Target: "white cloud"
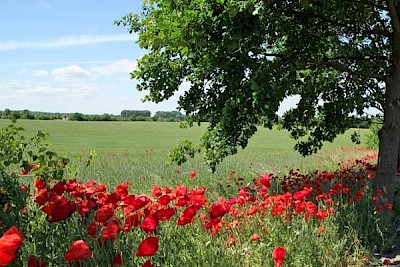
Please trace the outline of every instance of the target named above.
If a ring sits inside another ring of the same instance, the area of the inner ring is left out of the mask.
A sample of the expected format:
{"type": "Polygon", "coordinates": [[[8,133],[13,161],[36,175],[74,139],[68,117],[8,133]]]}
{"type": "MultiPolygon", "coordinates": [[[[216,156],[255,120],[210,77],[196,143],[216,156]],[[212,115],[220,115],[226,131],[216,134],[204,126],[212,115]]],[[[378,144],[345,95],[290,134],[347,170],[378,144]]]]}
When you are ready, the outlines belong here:
{"type": "Polygon", "coordinates": [[[32,74],[35,76],[47,76],[49,74],[48,71],[44,70],[36,70],[32,71],[32,74]]]}
{"type": "Polygon", "coordinates": [[[9,101],[13,98],[18,97],[30,101],[31,97],[38,95],[56,95],[68,91],[62,88],[52,87],[49,83],[45,82],[39,82],[24,80],[10,80],[0,83],[0,99],[4,99],[9,101]]]}
{"type": "Polygon", "coordinates": [[[28,69],[27,68],[23,68],[17,71],[18,76],[19,75],[23,75],[27,73],[28,69]]]}
{"type": "Polygon", "coordinates": [[[63,83],[77,83],[88,82],[91,78],[91,73],[88,71],[83,69],[79,66],[75,65],[70,65],[70,66],[59,68],[57,68],[51,71],[51,74],[56,81],[63,83]]]}
{"type": "Polygon", "coordinates": [[[10,41],[6,41],[0,42],[0,51],[6,51],[22,49],[41,49],[56,48],[74,46],[79,46],[110,42],[133,41],[137,41],[137,35],[121,34],[115,34],[111,35],[86,35],[66,36],[53,39],[41,40],[16,41],[14,40],[10,41]]]}
{"type": "Polygon", "coordinates": [[[94,74],[101,75],[110,75],[116,73],[124,73],[128,74],[134,70],[135,68],[136,70],[137,63],[138,62],[127,59],[120,59],[122,60],[115,61],[108,65],[104,65],[99,67],[93,67],[90,69],[94,74]]]}

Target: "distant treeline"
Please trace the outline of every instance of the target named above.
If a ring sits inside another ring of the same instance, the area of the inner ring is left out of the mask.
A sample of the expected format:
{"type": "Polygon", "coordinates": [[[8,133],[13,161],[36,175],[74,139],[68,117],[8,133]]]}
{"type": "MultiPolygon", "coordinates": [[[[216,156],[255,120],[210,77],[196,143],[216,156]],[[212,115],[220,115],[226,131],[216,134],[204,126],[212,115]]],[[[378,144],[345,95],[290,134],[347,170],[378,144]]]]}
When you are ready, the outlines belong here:
{"type": "Polygon", "coordinates": [[[172,121],[181,121],[185,120],[185,115],[184,115],[178,111],[157,111],[152,117],[150,111],[146,110],[123,110],[120,115],[108,114],[107,113],[99,115],[90,115],[79,113],[57,113],[41,112],[25,110],[14,110],[6,109],[2,111],[0,109],[0,118],[5,119],[10,119],[47,120],[60,120],[83,121],[172,121]]]}
{"type": "MultiPolygon", "coordinates": [[[[80,113],[56,113],[40,112],[25,110],[21,110],[23,111],[6,109],[3,111],[0,110],[0,118],[5,119],[19,119],[42,120],[60,120],[83,121],[158,121],[177,122],[185,120],[185,115],[177,111],[158,111],[152,116],[150,110],[122,110],[120,115],[107,114],[107,113],[99,115],[87,115],[80,113]]],[[[356,118],[351,128],[368,128],[374,119],[373,117],[361,116],[356,118]]],[[[264,125],[272,124],[273,125],[280,124],[281,117],[277,115],[274,121],[269,122],[261,116],[259,124],[264,125]]]]}

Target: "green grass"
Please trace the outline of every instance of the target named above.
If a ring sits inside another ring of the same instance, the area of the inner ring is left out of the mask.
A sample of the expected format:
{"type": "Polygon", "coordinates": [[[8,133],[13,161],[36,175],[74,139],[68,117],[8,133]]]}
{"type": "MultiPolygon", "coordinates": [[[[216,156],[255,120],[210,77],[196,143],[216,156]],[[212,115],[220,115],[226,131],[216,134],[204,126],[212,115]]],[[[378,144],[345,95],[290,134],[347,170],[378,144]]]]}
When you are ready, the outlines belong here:
{"type": "MultiPolygon", "coordinates": [[[[188,129],[179,129],[179,123],[167,122],[92,122],[19,120],[17,124],[25,129],[25,136],[31,136],[40,130],[50,133],[49,141],[52,145],[51,150],[74,159],[87,156],[93,149],[97,155],[87,169],[79,168],[79,175],[81,180],[99,180],[111,186],[127,181],[132,183],[131,187],[135,190],[147,190],[154,184],[165,186],[171,186],[179,183],[187,185],[198,186],[202,185],[210,187],[215,194],[225,195],[230,193],[226,186],[226,177],[233,169],[236,177],[244,177],[244,184],[257,177],[259,173],[266,172],[278,174],[290,168],[299,168],[305,172],[319,168],[334,168],[340,161],[353,156],[342,153],[339,148],[346,147],[362,147],[351,142],[350,137],[352,130],[339,137],[332,143],[327,143],[323,150],[315,155],[304,158],[297,152],[293,150],[296,141],[290,138],[286,131],[272,130],[261,128],[251,140],[246,150],[240,150],[238,154],[228,158],[218,167],[216,173],[210,173],[204,164],[200,154],[182,166],[166,164],[169,150],[174,147],[178,139],[188,139],[197,144],[206,129],[206,124],[188,129]],[[194,180],[188,180],[188,173],[193,170],[198,174],[194,180]]],[[[0,120],[0,127],[10,124],[10,120],[0,120]]],[[[358,130],[363,138],[368,130],[358,130]]],[[[236,185],[232,184],[233,191],[236,185]]]]}
{"type": "MultiPolygon", "coordinates": [[[[292,169],[300,169],[304,174],[316,169],[321,171],[337,169],[339,162],[352,158],[359,158],[367,153],[363,150],[341,149],[350,147],[363,148],[350,142],[350,136],[353,130],[340,137],[333,143],[327,144],[319,154],[304,158],[292,150],[296,141],[290,139],[287,132],[275,130],[269,131],[261,129],[251,141],[248,148],[225,160],[214,173],[208,172],[199,154],[184,166],[166,164],[168,151],[175,145],[177,139],[187,138],[197,143],[205,129],[205,125],[182,131],[177,123],[145,122],[81,122],[59,121],[21,121],[17,124],[26,129],[25,136],[33,136],[39,130],[48,132],[52,150],[72,158],[72,165],[78,166],[78,173],[77,180],[82,182],[94,179],[109,185],[109,191],[122,182],[131,182],[130,193],[135,195],[144,194],[149,195],[153,185],[175,188],[178,183],[190,188],[206,187],[207,204],[198,213],[198,219],[186,226],[177,226],[176,220],[185,208],[170,204],[178,212],[172,220],[160,224],[154,233],[160,240],[160,250],[150,259],[158,266],[272,266],[271,250],[282,245],[288,252],[285,266],[365,266],[365,256],[371,255],[374,245],[382,243],[379,234],[386,229],[378,225],[380,218],[374,210],[368,185],[364,188],[366,196],[360,203],[348,200],[352,195],[338,193],[330,195],[331,204],[324,200],[317,202],[318,210],[327,210],[333,204],[332,214],[322,221],[318,219],[307,220],[303,213],[287,215],[278,216],[272,215],[272,207],[265,208],[265,200],[272,201],[278,196],[280,180],[272,179],[271,195],[258,194],[255,186],[249,186],[255,198],[241,205],[231,205],[241,216],[225,215],[224,222],[233,224],[232,229],[224,228],[214,237],[204,228],[199,216],[206,215],[213,202],[219,202],[218,197],[229,198],[237,196],[238,189],[265,172],[284,176],[292,169]],[[84,160],[92,149],[98,154],[87,169],[80,165],[78,157],[84,160]],[[236,245],[227,247],[226,242],[232,234],[237,241],[236,245]],[[255,243],[249,239],[255,233],[261,234],[261,239],[255,243]],[[249,207],[258,207],[257,215],[249,216],[249,207]],[[194,179],[189,179],[189,172],[194,170],[197,174],[194,179]],[[324,234],[317,233],[318,227],[324,227],[324,234]],[[371,237],[378,240],[371,243],[371,237]]],[[[94,213],[83,216],[75,214],[61,223],[46,223],[46,214],[38,211],[41,207],[33,203],[33,197],[28,204],[30,217],[17,213],[22,218],[26,218],[29,226],[24,232],[27,240],[21,250],[23,262],[32,254],[37,255],[51,266],[60,266],[64,263],[63,255],[74,240],[84,239],[95,252],[92,261],[86,260],[82,266],[102,266],[104,260],[111,261],[117,251],[121,251],[126,261],[126,266],[140,266],[147,259],[135,258],[133,254],[139,243],[147,236],[137,227],[127,233],[121,233],[116,240],[104,247],[97,247],[97,238],[89,238],[86,232],[88,223],[93,219],[94,213]]],[[[316,175],[321,182],[322,193],[339,183],[345,183],[350,172],[343,167],[334,179],[316,175]]],[[[293,185],[302,188],[303,182],[314,179],[292,173],[291,177],[299,181],[293,185]]],[[[21,183],[29,184],[34,176],[21,176],[21,183]]],[[[357,168],[357,177],[367,177],[367,172],[357,168]]],[[[361,189],[361,185],[353,183],[352,194],[361,189]]],[[[300,202],[293,201],[286,208],[294,209],[300,202]]],[[[117,208],[114,215],[122,221],[121,211],[117,208]]],[[[362,139],[368,130],[359,130],[362,139]]],[[[10,123],[0,119],[0,127],[10,123]]],[[[23,219],[14,221],[26,223],[23,219]]],[[[160,207],[153,203],[156,210],[160,207]]],[[[14,266],[23,266],[16,262],[14,266]]]]}

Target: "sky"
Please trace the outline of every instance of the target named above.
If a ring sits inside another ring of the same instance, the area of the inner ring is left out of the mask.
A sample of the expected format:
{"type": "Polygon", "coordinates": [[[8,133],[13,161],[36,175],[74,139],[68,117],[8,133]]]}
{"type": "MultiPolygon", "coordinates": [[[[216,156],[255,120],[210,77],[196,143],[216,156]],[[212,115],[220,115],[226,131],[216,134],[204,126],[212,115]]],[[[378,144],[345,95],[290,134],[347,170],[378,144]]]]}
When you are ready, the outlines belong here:
{"type": "MultiPolygon", "coordinates": [[[[153,114],[157,111],[171,111],[176,109],[180,91],[169,100],[158,104],[141,101],[147,93],[136,91],[135,86],[137,81],[130,79],[130,73],[135,69],[137,59],[147,53],[135,43],[138,35],[128,33],[127,28],[114,25],[114,21],[129,13],[140,13],[142,0],[0,0],[0,109],[22,110],[27,109],[32,111],[70,113],[77,112],[87,114],[111,114],[118,115],[123,110],[150,110],[153,114]]],[[[296,98],[285,102],[280,112],[297,102],[296,98]]]]}

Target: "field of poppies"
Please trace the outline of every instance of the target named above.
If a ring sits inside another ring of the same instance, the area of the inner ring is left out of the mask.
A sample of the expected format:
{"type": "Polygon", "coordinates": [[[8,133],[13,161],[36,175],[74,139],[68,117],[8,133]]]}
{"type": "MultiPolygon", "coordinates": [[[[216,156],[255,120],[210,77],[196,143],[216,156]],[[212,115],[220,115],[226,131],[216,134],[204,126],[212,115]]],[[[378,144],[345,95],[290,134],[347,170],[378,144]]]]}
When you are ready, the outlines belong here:
{"type": "MultiPolygon", "coordinates": [[[[168,185],[153,184],[149,192],[139,191],[131,181],[121,182],[112,187],[101,181],[82,179],[69,159],[51,151],[42,132],[32,137],[24,137],[19,128],[14,124],[1,129],[0,138],[0,266],[269,266],[364,266],[374,261],[372,252],[390,249],[392,233],[389,216],[381,216],[387,213],[396,214],[396,203],[377,204],[377,197],[381,192],[372,190],[377,152],[362,148],[348,148],[363,156],[342,161],[333,170],[315,170],[304,173],[299,170],[291,168],[284,173],[258,173],[250,180],[246,181],[233,170],[226,174],[224,194],[219,195],[211,191],[210,186],[201,186],[196,181],[201,180],[201,173],[193,170],[184,175],[188,184],[179,183],[168,185]]],[[[81,159],[84,165],[89,165],[95,154],[91,154],[81,159]]]]}

